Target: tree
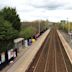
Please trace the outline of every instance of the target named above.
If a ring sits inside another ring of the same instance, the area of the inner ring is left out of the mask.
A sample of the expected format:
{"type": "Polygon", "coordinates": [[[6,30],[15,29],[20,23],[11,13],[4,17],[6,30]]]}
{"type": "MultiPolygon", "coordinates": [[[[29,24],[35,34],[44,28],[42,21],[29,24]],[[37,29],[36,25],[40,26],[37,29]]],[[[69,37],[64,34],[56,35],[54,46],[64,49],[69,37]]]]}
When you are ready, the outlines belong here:
{"type": "Polygon", "coordinates": [[[29,27],[28,27],[24,29],[21,30],[20,35],[20,36],[25,38],[26,39],[27,39],[35,35],[37,32],[36,28],[35,28],[31,26],[29,27]]]}
{"type": "Polygon", "coordinates": [[[17,30],[20,30],[21,25],[19,17],[16,11],[17,10],[9,7],[4,7],[6,8],[2,9],[1,13],[3,16],[5,20],[9,21],[12,25],[13,28],[17,30]]]}
{"type": "Polygon", "coordinates": [[[9,22],[2,19],[0,19],[0,40],[8,40],[16,38],[18,35],[18,31],[13,28],[9,22]]]}
{"type": "Polygon", "coordinates": [[[2,16],[0,16],[0,52],[5,51],[7,49],[9,49],[13,47],[12,42],[13,44],[13,39],[17,38],[18,34],[18,31],[13,28],[11,23],[5,20],[4,20],[2,16]]]}

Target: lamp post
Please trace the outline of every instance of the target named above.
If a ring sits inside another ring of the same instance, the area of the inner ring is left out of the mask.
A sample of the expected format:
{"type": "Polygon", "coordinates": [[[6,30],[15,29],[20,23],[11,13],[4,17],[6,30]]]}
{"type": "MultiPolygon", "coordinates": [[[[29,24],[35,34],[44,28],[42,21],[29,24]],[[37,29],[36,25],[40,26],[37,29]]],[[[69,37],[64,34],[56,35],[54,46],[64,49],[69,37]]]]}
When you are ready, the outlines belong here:
{"type": "Polygon", "coordinates": [[[70,22],[68,22],[68,18],[67,18],[68,30],[68,32],[70,40],[71,40],[71,37],[72,33],[70,31],[70,22]]]}
{"type": "Polygon", "coordinates": [[[67,20],[68,32],[69,34],[69,30],[68,21],[68,17],[67,20]]]}
{"type": "Polygon", "coordinates": [[[69,33],[70,31],[70,22],[68,22],[68,18],[67,18],[68,30],[69,33]]]}
{"type": "Polygon", "coordinates": [[[70,39],[71,41],[71,36],[72,34],[70,28],[70,21],[69,23],[69,27],[70,39]]]}
{"type": "Polygon", "coordinates": [[[39,24],[38,28],[39,26],[39,35],[40,33],[40,20],[38,26],[39,24]]]}

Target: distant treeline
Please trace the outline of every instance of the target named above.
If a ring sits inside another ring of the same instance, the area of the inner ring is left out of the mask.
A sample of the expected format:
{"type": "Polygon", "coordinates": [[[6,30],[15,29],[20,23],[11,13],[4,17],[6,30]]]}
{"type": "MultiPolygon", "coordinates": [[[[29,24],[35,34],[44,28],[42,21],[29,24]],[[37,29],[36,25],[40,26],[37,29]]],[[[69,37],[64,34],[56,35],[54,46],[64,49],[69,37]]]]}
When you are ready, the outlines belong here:
{"type": "Polygon", "coordinates": [[[42,31],[47,28],[48,28],[48,20],[44,21],[45,20],[35,20],[37,21],[27,22],[22,22],[21,25],[22,23],[21,28],[26,28],[30,26],[34,27],[38,30],[36,31],[39,31],[39,23],[40,25],[40,31],[42,31]]]}

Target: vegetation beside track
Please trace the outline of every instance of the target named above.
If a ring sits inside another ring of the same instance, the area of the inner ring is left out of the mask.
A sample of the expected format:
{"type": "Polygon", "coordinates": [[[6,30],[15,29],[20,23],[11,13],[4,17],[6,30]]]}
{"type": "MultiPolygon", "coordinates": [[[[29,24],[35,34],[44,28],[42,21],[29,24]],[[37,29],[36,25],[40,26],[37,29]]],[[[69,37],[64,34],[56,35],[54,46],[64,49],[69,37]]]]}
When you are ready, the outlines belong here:
{"type": "Polygon", "coordinates": [[[59,24],[59,29],[66,31],[64,32],[72,31],[72,22],[67,22],[69,21],[62,20],[59,24]]]}

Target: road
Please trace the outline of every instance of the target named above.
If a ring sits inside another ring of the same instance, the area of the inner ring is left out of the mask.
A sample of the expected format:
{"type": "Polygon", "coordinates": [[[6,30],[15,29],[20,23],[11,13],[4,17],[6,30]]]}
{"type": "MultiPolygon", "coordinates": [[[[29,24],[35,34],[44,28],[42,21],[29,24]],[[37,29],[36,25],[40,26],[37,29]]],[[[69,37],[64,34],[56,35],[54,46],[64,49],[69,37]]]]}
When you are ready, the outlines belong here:
{"type": "Polygon", "coordinates": [[[54,27],[50,32],[46,40],[36,55],[33,61],[29,67],[26,71],[27,72],[72,72],[72,66],[68,57],[61,42],[57,33],[56,29],[54,27]]]}

